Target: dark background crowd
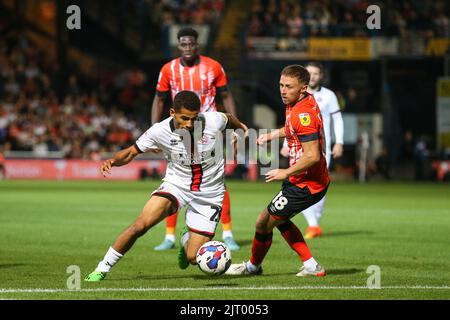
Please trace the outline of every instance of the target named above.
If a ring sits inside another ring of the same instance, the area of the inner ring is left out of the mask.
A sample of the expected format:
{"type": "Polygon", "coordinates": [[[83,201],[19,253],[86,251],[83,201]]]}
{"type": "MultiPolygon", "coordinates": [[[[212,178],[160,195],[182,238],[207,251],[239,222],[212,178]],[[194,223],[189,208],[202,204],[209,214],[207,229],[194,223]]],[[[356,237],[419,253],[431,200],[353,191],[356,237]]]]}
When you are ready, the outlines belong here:
{"type": "MultiPolygon", "coordinates": [[[[36,21],[27,21],[26,17],[0,10],[0,152],[11,156],[11,152],[24,151],[33,156],[84,159],[96,159],[130,145],[150,125],[150,112],[158,71],[170,57],[161,54],[168,45],[167,29],[176,24],[208,25],[211,29],[208,44],[200,51],[222,62],[231,85],[239,83],[239,78],[251,73],[244,70],[250,63],[244,63],[245,42],[239,42],[246,37],[291,37],[301,39],[312,37],[405,37],[450,38],[450,5],[449,1],[387,0],[370,2],[363,0],[249,0],[234,37],[244,50],[237,51],[238,59],[214,49],[219,29],[226,29],[226,14],[235,2],[228,0],[120,0],[113,6],[102,0],[96,2],[76,0],[84,11],[82,33],[72,32],[66,48],[75,47],[100,65],[104,61],[113,62],[114,68],[86,72],[84,60],[68,59],[64,69],[57,55],[50,55],[48,49],[24,31],[40,29],[36,21]],[[382,30],[369,30],[366,26],[367,15],[366,8],[373,3],[381,8],[382,30]],[[134,55],[123,49],[132,32],[143,35],[134,55]],[[139,27],[133,30],[133,23],[137,20],[139,27]],[[115,26],[115,30],[106,28],[109,24],[115,26]],[[93,38],[82,38],[88,34],[93,38]],[[126,32],[120,28],[127,26],[126,32]]],[[[419,111],[411,112],[411,106],[425,96],[432,95],[431,105],[435,105],[435,80],[441,68],[442,58],[417,60],[414,64],[422,66],[410,77],[418,77],[417,83],[428,84],[426,93],[416,98],[410,95],[411,86],[420,86],[399,81],[412,70],[406,62],[400,61],[386,77],[391,79],[392,103],[398,105],[398,131],[394,132],[399,142],[390,147],[384,147],[383,152],[372,160],[372,165],[388,179],[394,162],[410,162],[420,179],[427,176],[426,169],[433,154],[435,129],[412,127],[419,111]]],[[[380,113],[381,105],[380,84],[372,81],[371,75],[381,78],[378,62],[345,61],[340,63],[325,61],[327,68],[326,81],[337,94],[342,111],[352,113],[380,113]]],[[[272,101],[279,101],[276,90],[262,90],[275,96],[270,102],[264,101],[264,94],[251,94],[251,104],[260,103],[276,106],[272,101]]],[[[239,113],[243,112],[242,92],[233,87],[239,113]]],[[[269,64],[263,66],[256,61],[260,70],[269,69],[269,64]]],[[[285,61],[272,61],[277,69],[285,61]]],[[[270,77],[262,77],[258,82],[273,81],[270,77]]],[[[351,146],[346,146],[346,155],[351,154],[351,146]]],[[[37,8],[45,15],[46,6],[37,8]]],[[[433,109],[425,114],[434,116],[433,109]]],[[[251,111],[243,113],[250,118],[251,111]]],[[[0,0],[0,9],[5,8],[0,0]]]]}
{"type": "Polygon", "coordinates": [[[116,151],[128,145],[138,137],[149,121],[150,105],[147,76],[138,69],[125,70],[117,74],[109,75],[102,79],[90,79],[76,73],[71,73],[65,79],[60,75],[52,63],[46,59],[46,55],[24,36],[14,36],[0,40],[0,143],[5,151],[33,151],[36,155],[45,156],[50,151],[60,152],[64,158],[84,158],[95,157],[98,153],[116,151]]]}
{"type": "Polygon", "coordinates": [[[430,37],[449,37],[449,23],[450,7],[448,1],[435,1],[431,2],[403,0],[395,1],[365,1],[339,0],[335,1],[327,0],[301,0],[297,1],[283,0],[253,0],[247,23],[249,36],[263,36],[280,37],[284,36],[302,38],[311,36],[342,37],[375,36],[406,36],[409,32],[430,37]],[[380,9],[381,23],[384,27],[380,30],[370,30],[365,27],[368,14],[365,9],[370,5],[378,5],[380,9]]]}

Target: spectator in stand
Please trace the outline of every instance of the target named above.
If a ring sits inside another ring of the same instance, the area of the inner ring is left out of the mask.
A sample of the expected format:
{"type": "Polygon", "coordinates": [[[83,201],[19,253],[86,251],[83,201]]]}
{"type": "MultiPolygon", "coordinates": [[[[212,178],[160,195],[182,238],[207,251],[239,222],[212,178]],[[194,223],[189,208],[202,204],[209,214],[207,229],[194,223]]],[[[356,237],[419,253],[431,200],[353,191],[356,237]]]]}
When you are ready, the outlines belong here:
{"type": "Polygon", "coordinates": [[[218,24],[223,14],[225,8],[225,4],[224,0],[207,0],[199,1],[190,0],[186,1],[155,1],[149,9],[152,23],[156,25],[160,25],[162,29],[177,23],[180,24],[209,24],[214,25],[218,24]]]}
{"type": "Polygon", "coordinates": [[[430,155],[430,151],[428,149],[427,142],[427,138],[425,135],[421,135],[415,144],[414,151],[415,178],[415,179],[419,181],[424,180],[427,178],[426,173],[426,163],[430,155]]]}
{"type": "Polygon", "coordinates": [[[253,0],[251,5],[250,8],[250,14],[253,15],[253,14],[260,15],[264,10],[263,6],[262,5],[261,0],[253,0]]]}
{"type": "Polygon", "coordinates": [[[351,37],[355,35],[355,28],[357,27],[357,23],[355,23],[352,12],[348,11],[344,13],[343,23],[340,23],[341,35],[343,37],[351,37]]]}
{"type": "Polygon", "coordinates": [[[276,37],[277,35],[277,24],[274,20],[274,14],[273,14],[269,12],[265,12],[264,15],[263,27],[262,32],[263,35],[269,37],[276,37]]]}
{"type": "Polygon", "coordinates": [[[76,75],[73,74],[69,76],[68,83],[66,90],[66,96],[70,96],[75,97],[79,96],[81,92],[78,83],[78,79],[76,75]]]}
{"type": "Polygon", "coordinates": [[[441,12],[437,12],[434,21],[435,34],[437,37],[448,38],[450,37],[450,26],[448,17],[443,13],[445,12],[439,11],[441,12]]]}
{"type": "Polygon", "coordinates": [[[279,37],[283,37],[287,35],[287,31],[288,32],[286,23],[285,23],[287,19],[287,15],[285,13],[281,12],[280,11],[277,15],[277,33],[279,37]]]}
{"type": "Polygon", "coordinates": [[[127,86],[137,91],[147,86],[145,74],[137,69],[126,70],[118,75],[117,88],[112,77],[102,83],[96,83],[91,79],[85,82],[90,84],[88,92],[81,84],[79,74],[73,72],[66,81],[61,83],[62,100],[60,104],[55,91],[57,78],[55,74],[56,67],[44,59],[44,55],[25,38],[14,36],[3,39],[0,44],[0,143],[4,143],[10,151],[29,151],[38,156],[47,156],[49,151],[57,151],[70,158],[98,158],[98,152],[111,152],[117,150],[127,141],[140,135],[141,131],[135,121],[111,107],[115,98],[114,93],[127,86]],[[108,140],[114,124],[114,139],[108,140]],[[92,91],[92,87],[100,89],[92,91]]]}
{"type": "Polygon", "coordinates": [[[290,14],[287,20],[288,30],[288,36],[298,38],[302,36],[303,32],[304,22],[301,16],[301,8],[299,5],[295,5],[293,10],[290,14]]]}
{"type": "Polygon", "coordinates": [[[328,36],[330,32],[329,31],[329,27],[331,18],[331,14],[326,5],[322,5],[319,10],[318,14],[319,28],[319,35],[326,36],[328,36]]]}
{"type": "Polygon", "coordinates": [[[278,36],[280,37],[297,35],[298,19],[292,17],[297,16],[296,11],[301,8],[300,18],[304,24],[301,36],[344,36],[348,37],[371,36],[399,36],[412,35],[416,32],[425,37],[437,36],[448,37],[450,32],[448,18],[449,6],[448,2],[413,2],[405,0],[393,1],[378,1],[371,3],[366,0],[343,0],[334,2],[328,1],[311,1],[301,0],[297,1],[283,0],[268,0],[264,1],[254,0],[251,5],[247,23],[257,24],[256,17],[261,25],[262,32],[260,36],[271,36],[272,30],[270,26],[274,17],[278,16],[279,29],[278,36]],[[366,8],[372,4],[378,5],[382,12],[382,30],[370,30],[365,29],[367,17],[366,8]],[[273,17],[266,16],[266,13],[270,13],[273,17]]]}

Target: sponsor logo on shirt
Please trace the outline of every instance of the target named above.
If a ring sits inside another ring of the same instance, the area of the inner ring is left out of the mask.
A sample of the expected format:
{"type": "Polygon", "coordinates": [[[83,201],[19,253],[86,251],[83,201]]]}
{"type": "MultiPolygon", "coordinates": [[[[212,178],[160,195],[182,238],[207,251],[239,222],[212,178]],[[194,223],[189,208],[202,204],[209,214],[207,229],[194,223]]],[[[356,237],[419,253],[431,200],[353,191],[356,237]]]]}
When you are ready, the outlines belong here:
{"type": "Polygon", "coordinates": [[[207,136],[206,135],[202,137],[198,142],[204,145],[207,144],[209,140],[207,136]]]}
{"type": "Polygon", "coordinates": [[[303,114],[299,114],[299,118],[301,123],[301,125],[306,126],[310,125],[311,121],[310,119],[310,115],[307,113],[301,113],[303,114]]]}

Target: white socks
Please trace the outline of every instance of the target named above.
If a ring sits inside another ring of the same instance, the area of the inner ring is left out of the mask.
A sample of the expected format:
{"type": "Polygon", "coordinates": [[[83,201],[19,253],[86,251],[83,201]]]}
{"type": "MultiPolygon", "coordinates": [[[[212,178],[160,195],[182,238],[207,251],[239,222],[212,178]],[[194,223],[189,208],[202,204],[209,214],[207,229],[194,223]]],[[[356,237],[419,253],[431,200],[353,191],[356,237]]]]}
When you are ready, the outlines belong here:
{"type": "Polygon", "coordinates": [[[173,234],[166,234],[165,239],[170,241],[175,242],[175,235],[173,234]]]}
{"type": "Polygon", "coordinates": [[[183,237],[179,240],[181,240],[181,244],[185,247],[186,247],[186,243],[187,243],[189,239],[189,234],[191,233],[187,232],[182,236],[183,237]]]}
{"type": "Polygon", "coordinates": [[[304,267],[309,270],[315,270],[318,263],[316,261],[312,256],[311,258],[303,262],[304,267]]]}
{"type": "Polygon", "coordinates": [[[253,273],[259,270],[260,266],[252,264],[250,261],[247,261],[246,263],[246,267],[249,272],[253,273]]]}
{"type": "Polygon", "coordinates": [[[95,271],[100,272],[109,272],[114,265],[123,257],[123,255],[114,250],[111,246],[107,252],[102,261],[100,261],[100,262],[95,270],[95,271]]]}
{"type": "Polygon", "coordinates": [[[225,231],[224,229],[222,237],[224,240],[225,238],[230,237],[232,238],[233,236],[233,234],[231,230],[227,230],[225,231]]]}

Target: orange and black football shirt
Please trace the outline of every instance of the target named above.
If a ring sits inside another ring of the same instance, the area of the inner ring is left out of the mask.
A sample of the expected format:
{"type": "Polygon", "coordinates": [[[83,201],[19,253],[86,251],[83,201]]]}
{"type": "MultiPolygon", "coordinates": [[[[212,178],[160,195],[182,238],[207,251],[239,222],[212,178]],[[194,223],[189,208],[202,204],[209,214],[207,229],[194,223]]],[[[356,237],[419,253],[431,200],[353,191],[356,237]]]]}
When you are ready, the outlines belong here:
{"type": "Polygon", "coordinates": [[[166,95],[170,93],[173,99],[178,92],[185,90],[193,91],[198,95],[201,101],[201,112],[217,111],[215,97],[217,91],[227,90],[227,78],[223,68],[220,63],[208,57],[200,55],[194,65],[190,67],[184,64],[181,58],[174,59],[164,65],[159,74],[157,88],[157,95],[166,95]]]}
{"type": "Polygon", "coordinates": [[[290,166],[294,165],[300,158],[303,153],[302,143],[311,141],[318,140],[321,154],[319,162],[305,171],[289,177],[290,182],[302,188],[307,186],[312,195],[326,189],[330,181],[326,161],[323,150],[325,150],[323,128],[323,123],[320,110],[313,96],[307,93],[304,97],[293,106],[289,105],[286,106],[286,119],[285,123],[286,137],[289,149],[289,160],[290,166]]]}

